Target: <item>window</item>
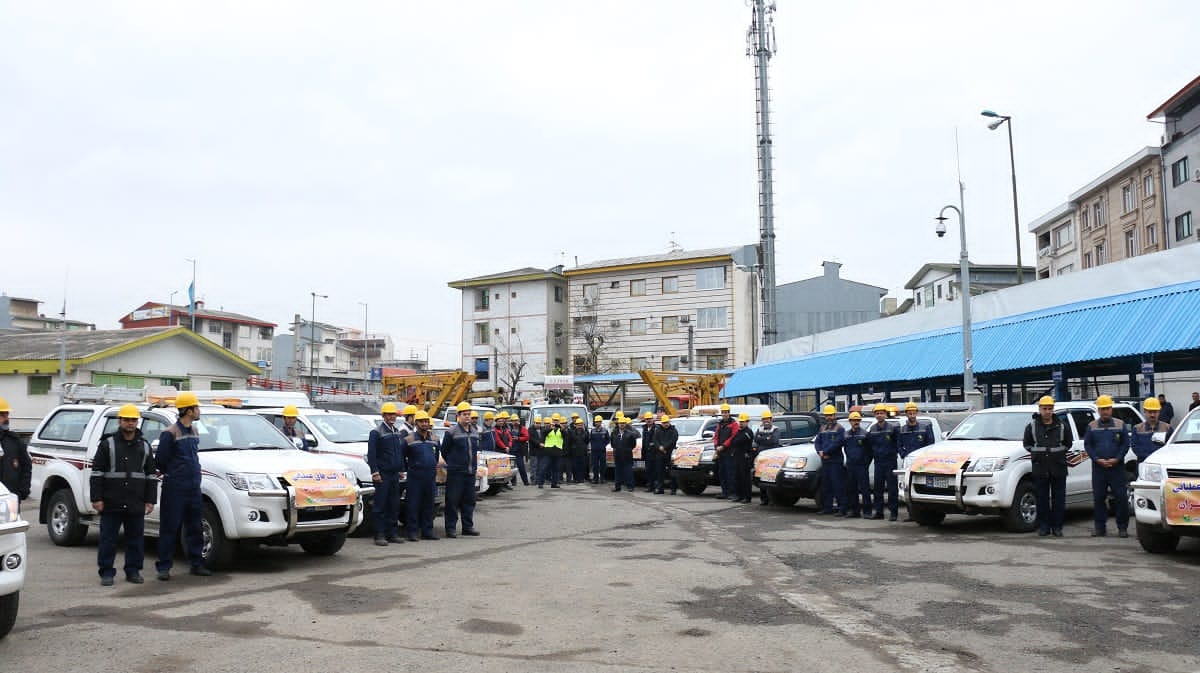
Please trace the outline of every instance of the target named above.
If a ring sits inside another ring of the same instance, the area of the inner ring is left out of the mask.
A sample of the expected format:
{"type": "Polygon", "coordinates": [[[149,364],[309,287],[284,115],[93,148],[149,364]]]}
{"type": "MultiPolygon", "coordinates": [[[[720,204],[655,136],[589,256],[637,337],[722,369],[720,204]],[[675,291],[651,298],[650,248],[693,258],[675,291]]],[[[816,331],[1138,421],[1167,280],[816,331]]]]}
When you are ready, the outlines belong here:
{"type": "Polygon", "coordinates": [[[1148,224],[1145,229],[1145,240],[1147,246],[1152,246],[1157,244],[1157,239],[1156,224],[1148,224]]]}
{"type": "Polygon", "coordinates": [[[727,327],[727,307],[713,307],[711,308],[699,308],[697,314],[698,329],[718,329],[727,327]]]}
{"type": "Polygon", "coordinates": [[[240,339],[250,339],[250,325],[239,325],[238,328],[238,335],[240,339]]]}
{"type": "Polygon", "coordinates": [[[1064,275],[1073,272],[1073,264],[1068,264],[1068,265],[1061,267],[1057,270],[1056,275],[1064,275]]]}
{"type": "Polygon", "coordinates": [[[662,369],[668,371],[674,371],[679,369],[680,363],[680,356],[662,356],[662,369]]]}
{"type": "Polygon", "coordinates": [[[490,309],[490,288],[482,288],[476,291],[475,304],[475,311],[485,311],[490,309]]]}
{"type": "Polygon", "coordinates": [[[228,381],[210,381],[210,390],[223,391],[232,390],[232,382],[228,381]]]}
{"type": "Polygon", "coordinates": [[[251,356],[251,349],[247,347],[240,347],[238,350],[238,355],[244,360],[249,361],[251,356]]]}
{"type": "Polygon", "coordinates": [[[222,326],[220,322],[213,320],[207,320],[207,329],[208,333],[215,334],[220,334],[222,331],[222,326]]]}
{"type": "Polygon", "coordinates": [[[47,375],[31,375],[27,377],[27,394],[31,396],[40,395],[48,395],[51,388],[51,376],[47,375]]]}
{"type": "Polygon", "coordinates": [[[510,334],[515,334],[517,333],[517,329],[514,325],[514,327],[510,327],[510,334]]]}
{"type": "Polygon", "coordinates": [[[269,340],[273,338],[273,328],[269,327],[259,327],[259,339],[269,340]]]}
{"type": "MultiPolygon", "coordinates": [[[[554,300],[557,303],[562,303],[565,298],[565,288],[560,285],[555,285],[553,290],[554,300]]],[[[516,296],[514,292],[513,294],[514,298],[516,296]]]]}
{"type": "Polygon", "coordinates": [[[335,357],[333,356],[323,356],[323,359],[326,364],[333,364],[335,361],[335,357]]]}
{"type": "Polygon", "coordinates": [[[924,291],[925,295],[925,306],[931,306],[935,305],[933,287],[931,286],[927,286],[924,291]]]}
{"type": "Polygon", "coordinates": [[[646,279],[637,279],[635,280],[631,280],[629,285],[630,289],[630,296],[644,296],[646,293],[646,279]]]}
{"type": "Polygon", "coordinates": [[[597,299],[599,295],[598,286],[597,284],[586,284],[582,286],[582,296],[586,304],[597,299]]]}
{"type": "Polygon", "coordinates": [[[1064,247],[1072,242],[1072,229],[1070,224],[1065,224],[1054,230],[1055,247],[1058,248],[1064,247]]]}
{"type": "Polygon", "coordinates": [[[477,380],[489,380],[490,359],[486,357],[482,357],[474,359],[474,372],[477,380]]]}
{"type": "Polygon", "coordinates": [[[93,410],[77,409],[63,409],[54,414],[39,433],[39,439],[55,441],[72,442],[77,442],[82,439],[85,430],[93,414],[93,410]]]}
{"type": "Polygon", "coordinates": [[[918,290],[915,297],[915,302],[918,306],[922,305],[922,293],[918,290]]]}
{"type": "Polygon", "coordinates": [[[1143,179],[1143,197],[1149,197],[1154,195],[1155,191],[1154,187],[1155,183],[1153,174],[1148,174],[1143,179]]]}
{"type": "Polygon", "coordinates": [[[511,292],[510,294],[511,298],[515,298],[517,297],[517,293],[515,292],[511,292]]]}
{"type": "Polygon", "coordinates": [[[724,289],[726,280],[725,275],[726,271],[726,267],[712,267],[696,270],[696,290],[702,290],[724,289]]]}
{"type": "Polygon", "coordinates": [[[1129,213],[1135,209],[1134,200],[1135,202],[1133,182],[1121,188],[1122,190],[1122,213],[1129,213]]]}
{"type": "Polygon", "coordinates": [[[937,299],[941,299],[943,295],[942,289],[943,289],[941,285],[937,285],[939,286],[936,286],[936,297],[937,299]]]}
{"type": "Polygon", "coordinates": [[[724,349],[702,349],[697,352],[697,356],[699,360],[703,365],[705,369],[713,370],[725,368],[726,352],[724,349]]]}
{"type": "Polygon", "coordinates": [[[135,376],[120,374],[113,374],[93,373],[91,379],[92,385],[108,385],[129,388],[141,388],[145,387],[145,379],[141,376],[135,376]]]}
{"type": "Polygon", "coordinates": [[[634,318],[629,320],[630,332],[631,335],[642,335],[646,334],[646,318],[634,318]]]}
{"type": "Polygon", "coordinates": [[[1102,242],[1095,246],[1094,253],[1095,251],[1094,259],[1097,266],[1105,264],[1107,260],[1106,257],[1106,242],[1102,242]]]}
{"type": "Polygon", "coordinates": [[[485,345],[489,344],[490,334],[489,324],[486,321],[481,323],[475,323],[475,332],[474,345],[485,345]]]}
{"type": "Polygon", "coordinates": [[[222,335],[222,344],[225,349],[233,349],[233,332],[227,332],[222,335]]]}
{"type": "Polygon", "coordinates": [[[1081,228],[1086,231],[1090,228],[1089,209],[1085,206],[1081,212],[1081,228]]]}
{"type": "Polygon", "coordinates": [[[1082,265],[1085,270],[1093,266],[1092,261],[1092,252],[1088,252],[1083,254],[1082,265]]]}
{"type": "Polygon", "coordinates": [[[662,331],[664,334],[671,333],[677,333],[679,330],[679,316],[664,316],[662,319],[662,331]]]}
{"type": "Polygon", "coordinates": [[[1193,232],[1193,226],[1190,211],[1175,217],[1175,224],[1176,240],[1179,241],[1191,237],[1193,232]]]}
{"type": "Polygon", "coordinates": [[[666,294],[671,293],[676,293],[679,291],[678,282],[678,276],[662,277],[662,293],[666,294]]]}
{"type": "Polygon", "coordinates": [[[564,371],[564,360],[561,358],[555,358],[554,363],[555,373],[564,371]]]}
{"type": "Polygon", "coordinates": [[[564,328],[564,323],[556,321],[553,325],[553,331],[554,337],[558,338],[563,336],[564,328]]]}
{"type": "Polygon", "coordinates": [[[1139,252],[1137,242],[1137,229],[1132,229],[1124,233],[1125,249],[1125,254],[1127,258],[1137,256],[1139,252]]]}
{"type": "Polygon", "coordinates": [[[630,365],[631,371],[636,371],[648,369],[648,358],[644,357],[632,357],[630,360],[630,365]]]}
{"type": "Polygon", "coordinates": [[[1171,172],[1172,186],[1176,187],[1188,181],[1188,158],[1185,156],[1171,165],[1171,172]]]}
{"type": "Polygon", "coordinates": [[[1102,226],[1104,222],[1103,213],[1102,200],[1097,200],[1093,206],[1093,221],[1095,226],[1098,227],[1102,226]]]}

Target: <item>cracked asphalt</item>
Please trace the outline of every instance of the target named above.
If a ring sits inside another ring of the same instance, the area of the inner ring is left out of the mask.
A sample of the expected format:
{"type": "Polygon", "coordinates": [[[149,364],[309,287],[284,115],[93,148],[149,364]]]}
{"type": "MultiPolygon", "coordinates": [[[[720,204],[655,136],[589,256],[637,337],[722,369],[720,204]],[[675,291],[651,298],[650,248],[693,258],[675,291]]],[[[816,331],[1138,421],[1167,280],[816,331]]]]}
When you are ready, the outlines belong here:
{"type": "Polygon", "coordinates": [[[1144,554],[1134,538],[1089,538],[1090,514],[1070,511],[1064,539],[1008,534],[993,517],[949,517],[942,527],[817,516],[809,500],[787,509],[734,504],[711,497],[611,493],[606,486],[577,485],[555,490],[522,488],[482,500],[475,519],[484,536],[378,547],[354,537],[335,558],[309,557],[297,548],[264,548],[241,559],[233,570],[207,579],[181,575],[161,584],[150,573],[146,585],[98,586],[95,533],[80,548],[53,547],[41,525],[30,530],[29,572],[16,627],[0,644],[5,671],[220,672],[370,669],[409,671],[591,671],[768,672],[923,671],[1200,672],[1200,619],[1194,607],[1200,575],[1200,541],[1186,539],[1176,555],[1144,554]]]}

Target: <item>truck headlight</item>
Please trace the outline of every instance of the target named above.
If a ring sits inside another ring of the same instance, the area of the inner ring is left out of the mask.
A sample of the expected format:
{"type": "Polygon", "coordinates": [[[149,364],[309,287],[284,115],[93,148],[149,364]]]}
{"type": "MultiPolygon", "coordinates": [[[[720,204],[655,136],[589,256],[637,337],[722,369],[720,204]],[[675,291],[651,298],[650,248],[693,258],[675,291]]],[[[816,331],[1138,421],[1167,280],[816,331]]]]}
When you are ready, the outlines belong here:
{"type": "Polygon", "coordinates": [[[351,484],[358,484],[358,478],[353,470],[346,470],[341,473],[351,484]]]}
{"type": "Polygon", "coordinates": [[[703,462],[711,462],[715,460],[715,450],[709,449],[701,452],[700,460],[703,462]]]}
{"type": "Polygon", "coordinates": [[[277,490],[279,487],[269,475],[257,473],[227,473],[226,477],[229,482],[235,489],[244,491],[253,490],[277,490]]]}
{"type": "Polygon", "coordinates": [[[1164,475],[1162,465],[1153,463],[1142,463],[1139,467],[1138,476],[1139,480],[1150,482],[1162,482],[1164,475]]]}
{"type": "Polygon", "coordinates": [[[1004,470],[1009,460],[1009,457],[983,457],[976,460],[971,467],[971,471],[984,472],[994,472],[1004,470]]]}
{"type": "Polygon", "coordinates": [[[0,497],[0,524],[12,523],[20,520],[19,511],[19,498],[14,494],[5,494],[0,497]]]}
{"type": "Polygon", "coordinates": [[[804,469],[807,464],[807,457],[793,456],[786,459],[784,464],[784,468],[789,469],[804,469]]]}

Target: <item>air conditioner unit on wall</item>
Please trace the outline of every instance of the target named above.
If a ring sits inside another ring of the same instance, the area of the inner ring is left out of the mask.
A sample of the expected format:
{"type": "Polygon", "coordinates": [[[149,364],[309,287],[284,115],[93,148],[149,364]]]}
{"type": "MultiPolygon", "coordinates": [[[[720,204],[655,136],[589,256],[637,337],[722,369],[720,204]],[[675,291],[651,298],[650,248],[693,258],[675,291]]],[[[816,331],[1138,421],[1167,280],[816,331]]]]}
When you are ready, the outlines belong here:
{"type": "Polygon", "coordinates": [[[690,323],[690,319],[691,319],[690,315],[683,315],[685,316],[680,316],[679,322],[683,324],[687,324],[690,323]]]}
{"type": "Polygon", "coordinates": [[[610,327],[611,327],[615,328],[620,327],[620,320],[614,320],[610,321],[610,327]]]}
{"type": "Polygon", "coordinates": [[[554,339],[554,343],[556,346],[562,344],[562,338],[560,337],[555,337],[554,339]]]}

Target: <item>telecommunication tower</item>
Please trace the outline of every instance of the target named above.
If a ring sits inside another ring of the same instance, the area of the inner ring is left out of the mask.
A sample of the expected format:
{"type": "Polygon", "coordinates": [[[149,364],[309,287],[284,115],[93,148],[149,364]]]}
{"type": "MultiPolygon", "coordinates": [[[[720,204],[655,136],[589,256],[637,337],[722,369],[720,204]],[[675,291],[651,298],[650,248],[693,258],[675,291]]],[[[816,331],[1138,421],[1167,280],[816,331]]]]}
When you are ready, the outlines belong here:
{"type": "Polygon", "coordinates": [[[762,345],[774,344],[777,336],[776,272],[773,191],[772,140],[769,117],[770,111],[768,69],[769,60],[776,52],[773,18],[776,8],[774,0],[747,0],[753,10],[752,21],[747,32],[747,55],[753,59],[756,83],[757,121],[757,145],[759,188],[759,210],[760,232],[759,261],[762,315],[762,345]]]}

